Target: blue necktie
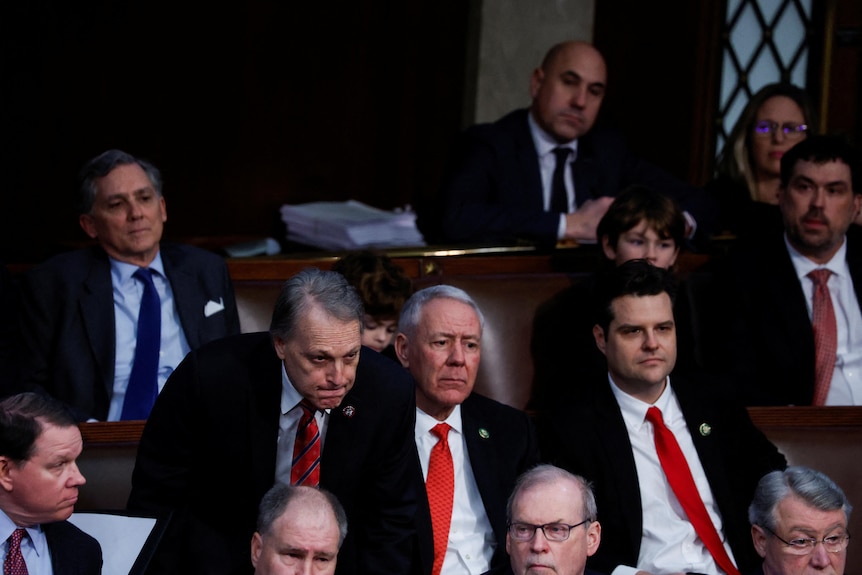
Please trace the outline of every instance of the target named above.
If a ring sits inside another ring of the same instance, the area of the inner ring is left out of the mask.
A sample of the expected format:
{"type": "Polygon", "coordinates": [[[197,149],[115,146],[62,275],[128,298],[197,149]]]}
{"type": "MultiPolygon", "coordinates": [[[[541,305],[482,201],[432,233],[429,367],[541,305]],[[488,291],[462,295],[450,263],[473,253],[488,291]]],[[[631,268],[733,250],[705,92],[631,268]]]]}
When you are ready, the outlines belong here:
{"type": "Polygon", "coordinates": [[[152,270],[140,268],[134,273],[134,277],[143,283],[144,287],[138,318],[135,357],[124,400],[121,420],[142,420],[148,417],[158,393],[157,377],[161,334],[161,319],[160,300],[152,278],[152,270]]]}

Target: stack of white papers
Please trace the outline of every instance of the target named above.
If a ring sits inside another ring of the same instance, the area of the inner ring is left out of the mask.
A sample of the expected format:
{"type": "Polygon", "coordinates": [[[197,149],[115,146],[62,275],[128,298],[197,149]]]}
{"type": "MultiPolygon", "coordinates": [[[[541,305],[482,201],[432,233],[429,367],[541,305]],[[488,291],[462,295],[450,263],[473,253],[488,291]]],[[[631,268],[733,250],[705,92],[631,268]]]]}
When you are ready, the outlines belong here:
{"type": "Polygon", "coordinates": [[[339,250],[365,248],[383,248],[425,246],[424,240],[416,226],[416,215],[413,211],[393,212],[381,210],[353,200],[345,202],[316,202],[297,205],[283,205],[280,210],[282,219],[287,226],[287,240],[330,250],[339,250]]]}

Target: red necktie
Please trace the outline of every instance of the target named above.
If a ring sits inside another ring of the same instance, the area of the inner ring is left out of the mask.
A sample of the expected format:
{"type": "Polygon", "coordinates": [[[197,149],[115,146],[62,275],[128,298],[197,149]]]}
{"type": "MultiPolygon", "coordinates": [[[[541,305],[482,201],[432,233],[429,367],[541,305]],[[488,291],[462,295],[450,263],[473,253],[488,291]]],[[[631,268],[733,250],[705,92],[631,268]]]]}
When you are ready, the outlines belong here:
{"type": "Polygon", "coordinates": [[[297,430],[291,469],[291,485],[305,485],[317,487],[319,483],[320,445],[320,435],[315,417],[316,409],[304,399],[299,405],[303,410],[297,430]]]}
{"type": "Polygon", "coordinates": [[[814,334],[815,350],[815,379],[813,405],[824,405],[826,400],[833,375],[837,352],[837,327],[835,315],[827,282],[832,273],[829,269],[817,269],[808,274],[814,285],[814,290],[812,302],[812,325],[814,334]]]}
{"type": "Polygon", "coordinates": [[[654,406],[647,411],[646,420],[653,424],[655,445],[661,465],[671,487],[697,534],[720,568],[729,575],[739,575],[739,572],[728,555],[703,503],[686,460],[673,434],[664,424],[661,411],[654,406]]]}
{"type": "Polygon", "coordinates": [[[448,544],[448,537],[451,520],[454,492],[454,469],[452,457],[448,444],[448,433],[451,427],[445,423],[440,423],[431,429],[431,433],[438,437],[438,441],[431,450],[426,485],[426,489],[432,521],[432,530],[434,542],[434,559],[432,575],[438,575],[441,571],[443,562],[448,544]]]}
{"type": "Polygon", "coordinates": [[[26,530],[18,527],[8,539],[9,544],[3,566],[3,575],[28,575],[28,570],[21,552],[20,544],[22,539],[26,534],[26,530]]]}

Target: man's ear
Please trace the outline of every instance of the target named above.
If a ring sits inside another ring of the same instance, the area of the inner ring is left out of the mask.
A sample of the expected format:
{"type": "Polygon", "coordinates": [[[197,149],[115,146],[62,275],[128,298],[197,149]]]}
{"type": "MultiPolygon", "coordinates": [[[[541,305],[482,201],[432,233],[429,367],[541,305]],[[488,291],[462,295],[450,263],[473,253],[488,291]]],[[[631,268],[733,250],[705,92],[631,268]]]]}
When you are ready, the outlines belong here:
{"type": "Polygon", "coordinates": [[[759,555],[764,558],[766,554],[766,547],[767,535],[762,527],[756,525],[752,525],[751,532],[753,543],[756,550],[759,555]]]}
{"type": "Polygon", "coordinates": [[[274,336],[272,337],[274,348],[278,357],[283,361],[285,358],[285,349],[286,343],[284,339],[278,336],[274,336]]]}
{"type": "Polygon", "coordinates": [[[11,474],[13,467],[18,464],[6,456],[0,456],[0,487],[7,492],[13,491],[14,481],[11,474]]]}
{"type": "Polygon", "coordinates": [[[598,549],[601,541],[601,524],[597,521],[591,522],[587,530],[587,556],[593,556],[598,549]]]}
{"type": "Polygon", "coordinates": [[[261,553],[263,544],[262,542],[262,538],[259,532],[255,532],[251,541],[251,560],[253,567],[257,567],[261,553]]]}
{"type": "Polygon", "coordinates": [[[92,239],[97,239],[97,233],[94,220],[90,214],[79,214],[79,224],[85,233],[92,239]]]}
{"type": "Polygon", "coordinates": [[[606,342],[605,334],[603,328],[597,324],[593,326],[593,333],[594,339],[598,349],[606,356],[606,342]]]}
{"type": "Polygon", "coordinates": [[[394,344],[396,354],[403,367],[409,368],[409,362],[407,353],[408,339],[404,333],[399,332],[396,337],[394,344]]]}
{"type": "Polygon", "coordinates": [[[534,99],[537,97],[540,88],[544,80],[545,75],[543,70],[539,67],[534,70],[531,76],[530,86],[530,90],[531,98],[534,99]]]}

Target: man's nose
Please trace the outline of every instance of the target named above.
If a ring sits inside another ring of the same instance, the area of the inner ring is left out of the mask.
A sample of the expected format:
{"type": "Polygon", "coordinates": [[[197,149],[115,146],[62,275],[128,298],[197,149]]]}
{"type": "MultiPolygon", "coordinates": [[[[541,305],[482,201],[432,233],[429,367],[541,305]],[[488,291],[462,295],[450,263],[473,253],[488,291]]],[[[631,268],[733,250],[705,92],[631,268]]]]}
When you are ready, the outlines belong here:
{"type": "Polygon", "coordinates": [[[830,561],[829,553],[822,542],[818,542],[815,546],[810,557],[810,562],[812,566],[820,567],[821,568],[829,565],[830,561]]]}
{"type": "Polygon", "coordinates": [[[533,539],[531,541],[531,550],[536,553],[545,552],[549,550],[549,544],[547,539],[544,534],[544,532],[541,528],[537,528],[534,535],[533,539]]]}
{"type": "Polygon", "coordinates": [[[465,357],[463,348],[460,343],[456,343],[451,348],[448,360],[450,364],[460,365],[465,362],[465,357]]]}
{"type": "Polygon", "coordinates": [[[571,106],[578,108],[583,108],[586,103],[586,91],[583,87],[577,86],[574,90],[572,94],[571,101],[571,106]]]}

